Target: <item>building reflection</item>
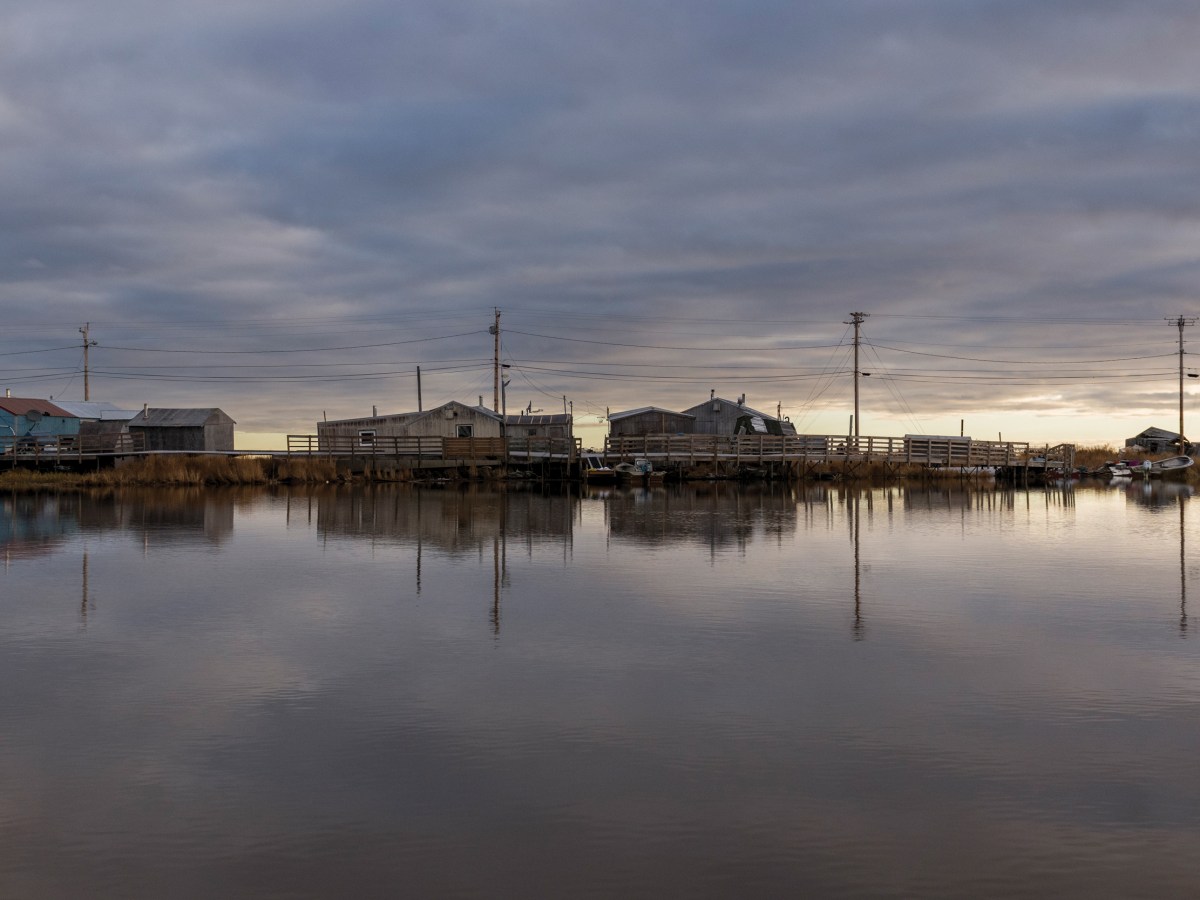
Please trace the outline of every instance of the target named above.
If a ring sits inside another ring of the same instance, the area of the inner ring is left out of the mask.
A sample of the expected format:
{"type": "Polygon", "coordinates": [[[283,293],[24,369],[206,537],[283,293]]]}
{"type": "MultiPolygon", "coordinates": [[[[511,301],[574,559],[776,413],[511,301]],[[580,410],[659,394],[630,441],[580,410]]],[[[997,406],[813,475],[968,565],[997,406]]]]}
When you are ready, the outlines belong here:
{"type": "Polygon", "coordinates": [[[730,547],[743,547],[758,536],[768,539],[792,536],[799,526],[801,506],[810,502],[825,503],[828,493],[826,484],[801,486],[773,483],[742,485],[729,482],[709,482],[685,487],[617,488],[593,495],[603,499],[609,535],[614,541],[653,545],[687,542],[705,545],[713,552],[730,547]]]}

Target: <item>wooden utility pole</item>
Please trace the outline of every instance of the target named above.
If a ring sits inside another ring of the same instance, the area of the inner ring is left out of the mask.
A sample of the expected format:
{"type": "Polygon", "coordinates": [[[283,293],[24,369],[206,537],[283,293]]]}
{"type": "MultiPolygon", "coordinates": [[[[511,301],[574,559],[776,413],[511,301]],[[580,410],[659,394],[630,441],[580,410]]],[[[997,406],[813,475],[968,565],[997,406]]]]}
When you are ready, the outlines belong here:
{"type": "Polygon", "coordinates": [[[500,366],[500,309],[494,308],[494,324],[489,328],[489,332],[494,336],[494,387],[493,412],[500,412],[501,371],[500,366]]]}
{"type": "Polygon", "coordinates": [[[77,330],[82,334],[83,360],[84,388],[84,401],[90,401],[89,368],[89,348],[97,345],[97,341],[89,339],[90,323],[85,323],[85,325],[77,330]]]}
{"type": "Polygon", "coordinates": [[[869,314],[861,312],[851,312],[851,322],[844,322],[844,324],[852,324],[854,328],[854,338],[853,342],[854,350],[853,370],[854,382],[854,402],[853,433],[856,438],[860,435],[859,396],[859,378],[860,374],[859,365],[860,327],[863,321],[869,314]]]}
{"type": "Polygon", "coordinates": [[[1178,352],[1179,358],[1178,376],[1179,382],[1179,432],[1180,454],[1187,454],[1187,440],[1184,433],[1184,327],[1195,324],[1197,320],[1195,317],[1185,317],[1181,315],[1173,319],[1169,318],[1165,320],[1177,326],[1179,334],[1179,348],[1178,352]]]}

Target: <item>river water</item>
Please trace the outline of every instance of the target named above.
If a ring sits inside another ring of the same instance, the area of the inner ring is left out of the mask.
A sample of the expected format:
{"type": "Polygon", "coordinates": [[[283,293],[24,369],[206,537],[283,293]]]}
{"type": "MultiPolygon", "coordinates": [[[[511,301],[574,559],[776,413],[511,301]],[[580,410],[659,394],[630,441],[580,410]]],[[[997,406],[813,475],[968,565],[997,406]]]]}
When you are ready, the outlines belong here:
{"type": "Polygon", "coordinates": [[[952,481],[934,486],[863,487],[710,484],[576,493],[538,488],[325,488],[138,491],[105,496],[25,494],[0,499],[0,896],[17,898],[642,897],[1002,898],[1193,897],[1200,889],[1200,646],[1187,601],[1200,520],[1187,486],[1135,484],[1018,490],[952,481]]]}

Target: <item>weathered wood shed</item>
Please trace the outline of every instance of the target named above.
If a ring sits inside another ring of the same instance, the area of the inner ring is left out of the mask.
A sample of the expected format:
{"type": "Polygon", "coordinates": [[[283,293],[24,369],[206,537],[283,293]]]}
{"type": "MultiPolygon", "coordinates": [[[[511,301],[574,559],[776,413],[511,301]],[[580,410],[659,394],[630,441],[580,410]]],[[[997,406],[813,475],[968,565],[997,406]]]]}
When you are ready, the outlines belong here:
{"type": "Polygon", "coordinates": [[[218,408],[148,408],[129,419],[128,428],[130,433],[144,435],[146,449],[152,451],[190,452],[218,452],[234,450],[234,420],[218,408]]]}
{"type": "Polygon", "coordinates": [[[634,436],[672,434],[692,434],[695,430],[696,416],[650,406],[608,414],[610,436],[634,436]]]}
{"type": "Polygon", "coordinates": [[[570,439],[573,435],[573,417],[568,414],[522,414],[504,416],[507,437],[570,439]]]}
{"type": "Polygon", "coordinates": [[[484,407],[471,407],[457,401],[451,401],[432,410],[317,422],[317,437],[357,438],[362,446],[370,446],[376,437],[438,437],[461,438],[502,436],[502,416],[484,407]]]}
{"type": "Polygon", "coordinates": [[[1152,454],[1174,452],[1193,453],[1197,445],[1191,444],[1183,450],[1179,450],[1180,438],[1178,433],[1155,427],[1150,427],[1134,437],[1126,439],[1125,447],[1140,447],[1146,452],[1152,454]]]}
{"type": "Polygon", "coordinates": [[[758,417],[766,423],[777,423],[779,431],[775,432],[772,425],[767,426],[771,433],[796,434],[795,426],[789,421],[757,411],[745,405],[745,397],[744,393],[737,401],[732,401],[716,396],[714,392],[708,401],[683,411],[695,417],[695,433],[700,434],[733,435],[736,431],[739,419],[745,416],[758,417]]]}

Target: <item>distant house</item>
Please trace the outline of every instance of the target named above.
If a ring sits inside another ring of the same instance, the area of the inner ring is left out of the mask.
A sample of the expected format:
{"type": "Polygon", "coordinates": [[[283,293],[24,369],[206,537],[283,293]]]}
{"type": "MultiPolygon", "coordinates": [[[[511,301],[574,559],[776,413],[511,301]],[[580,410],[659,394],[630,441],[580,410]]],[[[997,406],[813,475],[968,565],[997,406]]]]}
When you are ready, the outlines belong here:
{"type": "Polygon", "coordinates": [[[768,433],[792,435],[796,434],[796,429],[790,421],[763,413],[746,406],[744,393],[736,402],[717,397],[714,391],[708,401],[688,409],[683,413],[695,417],[695,434],[731,435],[736,434],[740,419],[749,416],[761,419],[768,433]]]}
{"type": "Polygon", "coordinates": [[[234,450],[234,420],[218,408],[151,408],[147,407],[128,421],[127,426],[129,433],[145,435],[145,450],[154,451],[187,452],[218,452],[234,450]]]}
{"type": "Polygon", "coordinates": [[[1193,453],[1197,451],[1197,445],[1189,443],[1188,447],[1183,451],[1179,450],[1180,437],[1178,433],[1155,427],[1150,427],[1134,437],[1127,439],[1125,443],[1125,447],[1141,447],[1146,453],[1155,454],[1173,452],[1193,453]]]}
{"type": "Polygon", "coordinates": [[[651,406],[608,414],[610,436],[635,436],[673,434],[692,434],[695,430],[695,416],[651,406]]]}
{"type": "Polygon", "coordinates": [[[61,407],[47,400],[24,398],[2,397],[0,401],[0,445],[8,445],[10,439],[27,438],[51,443],[57,437],[79,435],[80,419],[61,407]]]}
{"type": "Polygon", "coordinates": [[[376,437],[440,437],[459,438],[482,437],[502,437],[503,416],[482,406],[472,407],[457,401],[451,401],[432,410],[317,422],[317,437],[356,437],[360,446],[371,447],[376,437]]]}

